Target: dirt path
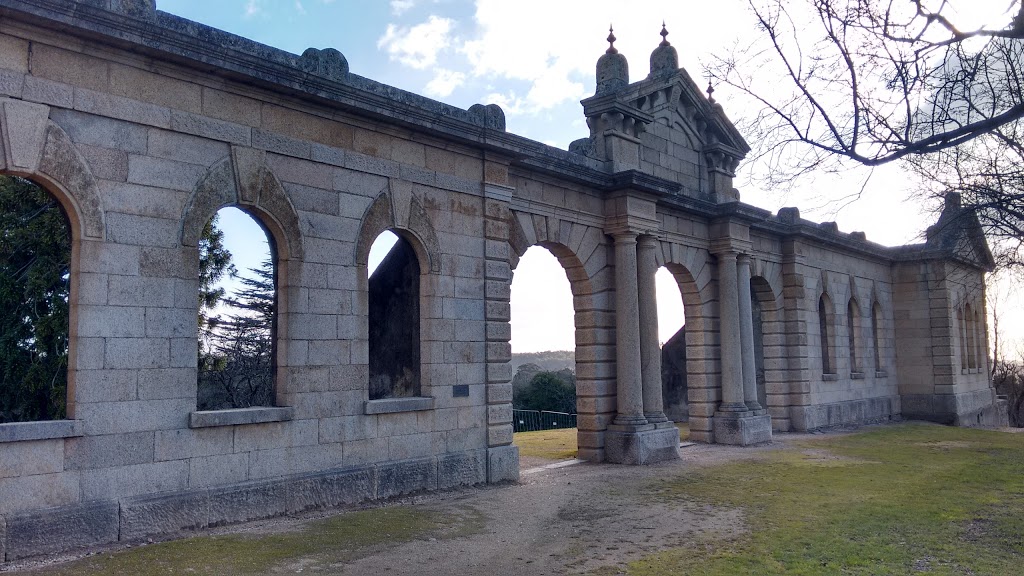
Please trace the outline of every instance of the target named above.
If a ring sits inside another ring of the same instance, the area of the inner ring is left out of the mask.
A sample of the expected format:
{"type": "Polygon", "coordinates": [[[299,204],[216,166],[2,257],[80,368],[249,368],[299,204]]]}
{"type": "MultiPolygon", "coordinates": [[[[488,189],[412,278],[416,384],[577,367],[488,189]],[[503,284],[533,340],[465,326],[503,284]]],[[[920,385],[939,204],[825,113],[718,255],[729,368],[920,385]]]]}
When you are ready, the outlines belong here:
{"type": "Polygon", "coordinates": [[[740,449],[720,446],[695,445],[684,449],[684,460],[642,467],[582,464],[525,473],[519,485],[460,491],[427,497],[416,505],[441,509],[464,505],[480,512],[487,518],[483,531],[472,536],[449,540],[415,541],[339,567],[339,574],[358,575],[379,572],[399,576],[429,573],[452,575],[509,574],[523,576],[583,573],[605,567],[616,573],[615,568],[668,547],[678,546],[697,536],[725,536],[745,530],[741,511],[716,509],[686,501],[666,502],[643,496],[642,489],[652,478],[672,476],[691,467],[753,457],[765,450],[781,449],[786,443],[778,442],[769,447],[740,449]]]}
{"type": "MultiPolygon", "coordinates": [[[[267,573],[307,573],[355,575],[374,574],[405,575],[440,574],[447,575],[514,574],[521,576],[587,573],[598,569],[601,574],[616,574],[626,563],[667,548],[709,538],[722,538],[745,531],[742,511],[712,507],[685,500],[654,497],[648,492],[658,478],[670,478],[696,467],[755,457],[767,451],[785,449],[792,442],[810,435],[779,435],[771,446],[743,448],[697,444],[683,448],[683,460],[639,467],[579,463],[568,466],[524,470],[520,484],[482,487],[428,494],[389,504],[439,512],[465,521],[468,535],[437,533],[402,544],[393,543],[355,552],[356,559],[332,564],[308,556],[270,569],[267,573]]],[[[271,534],[296,531],[314,518],[285,518],[218,529],[211,533],[271,534]]],[[[6,565],[1,571],[34,567],[29,563],[18,566],[6,565]]],[[[54,558],[34,566],[53,565],[54,558]]],[[[552,463],[530,460],[527,465],[552,463]]]]}

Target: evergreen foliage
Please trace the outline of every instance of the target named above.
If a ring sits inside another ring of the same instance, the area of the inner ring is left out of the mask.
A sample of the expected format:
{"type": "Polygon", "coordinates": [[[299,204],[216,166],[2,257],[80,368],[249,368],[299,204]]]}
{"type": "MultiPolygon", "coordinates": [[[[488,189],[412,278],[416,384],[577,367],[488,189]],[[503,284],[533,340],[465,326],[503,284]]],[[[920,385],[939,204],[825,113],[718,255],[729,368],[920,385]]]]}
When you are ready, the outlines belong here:
{"type": "Polygon", "coordinates": [[[198,409],[211,410],[273,405],[275,311],[276,313],[276,285],[273,261],[268,258],[258,268],[250,270],[251,276],[243,277],[231,272],[244,286],[223,301],[232,311],[223,317],[219,316],[210,317],[206,321],[208,327],[207,338],[201,345],[198,386],[198,409]]]}
{"type": "Polygon", "coordinates": [[[0,423],[9,422],[62,419],[66,416],[71,246],[70,226],[58,202],[46,191],[28,180],[0,175],[0,423]]]}
{"type": "Polygon", "coordinates": [[[514,391],[513,407],[517,410],[531,410],[570,413],[576,413],[576,383],[575,376],[570,370],[563,370],[558,372],[544,371],[535,373],[526,386],[514,391]]]}

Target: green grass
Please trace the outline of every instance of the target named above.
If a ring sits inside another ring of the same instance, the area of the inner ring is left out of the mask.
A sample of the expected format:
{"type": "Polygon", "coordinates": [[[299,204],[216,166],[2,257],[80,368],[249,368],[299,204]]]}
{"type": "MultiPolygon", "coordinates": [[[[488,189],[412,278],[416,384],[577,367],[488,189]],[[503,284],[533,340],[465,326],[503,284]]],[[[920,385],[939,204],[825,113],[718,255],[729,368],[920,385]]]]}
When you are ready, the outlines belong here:
{"type": "Polygon", "coordinates": [[[428,538],[451,538],[469,535],[482,529],[484,518],[473,510],[459,508],[443,514],[406,507],[389,507],[341,514],[334,517],[310,522],[295,531],[204,536],[162,543],[91,557],[32,573],[59,576],[94,576],[117,574],[144,576],[168,575],[221,576],[236,576],[284,573],[333,573],[332,567],[412,540],[428,538]]]}
{"type": "Polygon", "coordinates": [[[1002,576],[1024,573],[1024,435],[917,424],[909,424],[805,442],[798,449],[767,453],[764,458],[695,470],[654,484],[644,498],[657,501],[677,499],[695,500],[744,511],[747,530],[740,536],[724,540],[701,539],[630,564],[628,573],[633,576],[680,574],[732,575],[739,574],[863,574],[986,574],[1002,576]]]}
{"type": "MultiPolygon", "coordinates": [[[[528,432],[522,432],[514,434],[514,444],[519,447],[520,456],[536,457],[554,460],[560,460],[576,458],[577,454],[577,428],[528,432]]],[[[689,436],[688,423],[676,423],[680,431],[680,440],[686,440],[689,436]]]]}
{"type": "Polygon", "coordinates": [[[577,428],[572,428],[528,432],[522,432],[514,434],[514,444],[519,447],[520,457],[535,457],[556,460],[571,459],[577,457],[577,428]]]}

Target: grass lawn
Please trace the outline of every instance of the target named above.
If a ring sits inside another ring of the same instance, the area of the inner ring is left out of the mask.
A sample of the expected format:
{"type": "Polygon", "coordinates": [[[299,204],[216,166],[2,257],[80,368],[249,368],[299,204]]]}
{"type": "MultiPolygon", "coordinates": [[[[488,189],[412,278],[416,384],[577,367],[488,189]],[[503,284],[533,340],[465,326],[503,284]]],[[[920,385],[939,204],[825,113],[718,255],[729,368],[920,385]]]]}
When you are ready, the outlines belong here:
{"type": "MultiPolygon", "coordinates": [[[[577,455],[577,428],[528,432],[522,432],[514,434],[514,444],[519,447],[520,456],[544,458],[554,460],[574,459],[577,455]]],[[[688,423],[678,423],[675,425],[679,428],[681,441],[687,439],[689,435],[688,423]]]]}
{"type": "Polygon", "coordinates": [[[732,540],[700,541],[654,555],[629,565],[630,576],[681,574],[731,575],[740,574],[853,574],[1024,575],[1024,435],[919,424],[881,427],[867,432],[808,441],[792,450],[767,453],[763,458],[694,470],[675,478],[659,480],[644,497],[655,501],[675,498],[743,509],[749,532],[732,540]]]}

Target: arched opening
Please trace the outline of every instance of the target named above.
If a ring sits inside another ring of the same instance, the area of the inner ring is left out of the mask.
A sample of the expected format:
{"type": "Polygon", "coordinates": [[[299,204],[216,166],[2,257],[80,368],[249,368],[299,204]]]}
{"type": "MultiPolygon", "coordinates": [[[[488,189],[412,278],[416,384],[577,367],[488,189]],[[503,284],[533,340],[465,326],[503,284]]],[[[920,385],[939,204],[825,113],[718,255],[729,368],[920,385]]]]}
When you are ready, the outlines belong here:
{"type": "Polygon", "coordinates": [[[849,352],[851,374],[862,373],[861,357],[858,353],[860,345],[860,333],[861,327],[859,306],[855,299],[851,298],[848,303],[847,310],[847,336],[849,352]]]}
{"type": "Polygon", "coordinates": [[[976,368],[981,368],[984,363],[984,349],[985,339],[984,326],[981,320],[980,311],[976,308],[974,312],[975,347],[974,358],[974,364],[976,368]]]}
{"type": "Polygon", "coordinates": [[[658,310],[659,342],[661,346],[662,396],[666,417],[673,422],[684,423],[689,421],[685,305],[677,280],[667,267],[660,267],[655,275],[658,310]]]}
{"type": "Polygon", "coordinates": [[[421,271],[417,256],[410,241],[394,230],[387,230],[378,235],[371,246],[367,265],[368,283],[369,400],[421,396],[421,336],[420,293],[421,271]]]}
{"type": "MultiPolygon", "coordinates": [[[[578,437],[577,394],[577,346],[574,295],[565,266],[556,255],[561,247],[536,245],[526,250],[516,264],[511,285],[510,314],[513,381],[513,413],[514,441],[520,448],[521,466],[527,468],[540,464],[545,460],[572,458],[577,455],[578,437]]],[[[563,259],[571,260],[575,257],[563,254],[563,259]]]]}
{"type": "Polygon", "coordinates": [[[764,408],[785,406],[784,397],[783,375],[777,368],[785,362],[785,352],[782,345],[782,329],[778,302],[768,280],[761,276],[751,277],[751,313],[754,317],[754,358],[758,395],[758,403],[764,408]],[[765,344],[765,335],[769,336],[770,344],[765,344]],[[768,393],[774,383],[775,388],[768,393]]]}
{"type": "Polygon", "coordinates": [[[882,359],[882,353],[881,355],[883,337],[882,328],[881,305],[876,301],[872,306],[871,324],[874,363],[876,371],[880,372],[885,369],[882,359]]]}
{"type": "Polygon", "coordinates": [[[832,303],[826,292],[819,297],[818,310],[819,340],[823,374],[836,374],[836,367],[834,353],[832,311],[832,303]]]}
{"type": "Polygon", "coordinates": [[[239,207],[227,206],[219,210],[205,225],[198,243],[200,277],[198,299],[199,344],[197,386],[197,409],[203,411],[274,405],[278,316],[278,279],[275,244],[261,222],[239,207]]]}
{"type": "Polygon", "coordinates": [[[65,419],[68,415],[69,362],[72,339],[71,319],[74,315],[73,240],[72,225],[59,200],[44,188],[25,178],[0,175],[0,423],[65,419]]]}
{"type": "Polygon", "coordinates": [[[967,346],[968,353],[967,354],[968,369],[974,369],[977,367],[976,356],[976,322],[974,313],[969,303],[965,306],[967,346]]]}
{"type": "Polygon", "coordinates": [[[967,342],[967,327],[963,308],[958,306],[957,313],[957,327],[959,332],[960,352],[960,361],[962,370],[968,370],[969,364],[967,342]]]}

